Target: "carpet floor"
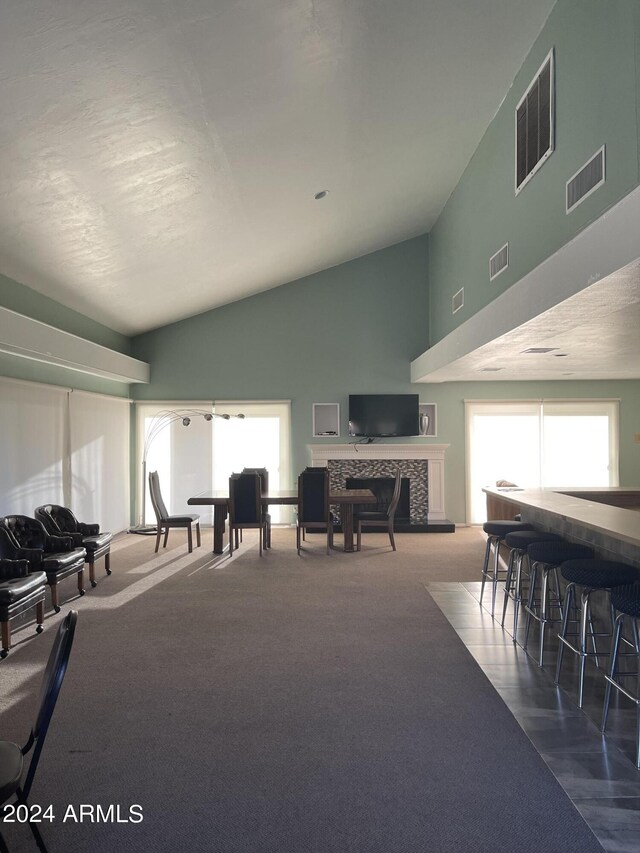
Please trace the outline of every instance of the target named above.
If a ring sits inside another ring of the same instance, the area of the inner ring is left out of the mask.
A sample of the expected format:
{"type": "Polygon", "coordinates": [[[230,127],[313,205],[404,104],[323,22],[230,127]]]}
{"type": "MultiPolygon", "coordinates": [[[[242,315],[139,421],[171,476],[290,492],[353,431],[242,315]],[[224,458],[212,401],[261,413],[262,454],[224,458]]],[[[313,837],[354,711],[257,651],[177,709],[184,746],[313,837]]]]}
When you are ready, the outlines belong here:
{"type": "MultiPolygon", "coordinates": [[[[427,592],[425,581],[478,579],[484,544],[478,531],[399,536],[399,552],[391,553],[383,535],[370,535],[363,553],[324,555],[323,537],[310,537],[304,557],[297,557],[292,530],[274,530],[272,551],[260,560],[254,538],[248,536],[233,560],[211,558],[209,537],[189,556],[179,535],[172,532],[173,548],[155,557],[151,538],[129,536],[117,543],[112,559],[113,574],[75,604],[80,615],[72,657],[32,794],[32,802],[53,806],[55,820],[42,826],[51,852],[200,851],[219,853],[477,853],[508,851],[601,853],[602,848],[427,592]],[[133,803],[141,805],[144,817],[141,823],[77,821],[80,805],[119,805],[123,821],[133,803]]],[[[22,628],[15,648],[0,666],[2,738],[23,742],[30,724],[42,668],[61,615],[50,617],[40,638],[22,628]]],[[[10,825],[3,830],[12,852],[34,849],[27,827],[10,825]]]]}

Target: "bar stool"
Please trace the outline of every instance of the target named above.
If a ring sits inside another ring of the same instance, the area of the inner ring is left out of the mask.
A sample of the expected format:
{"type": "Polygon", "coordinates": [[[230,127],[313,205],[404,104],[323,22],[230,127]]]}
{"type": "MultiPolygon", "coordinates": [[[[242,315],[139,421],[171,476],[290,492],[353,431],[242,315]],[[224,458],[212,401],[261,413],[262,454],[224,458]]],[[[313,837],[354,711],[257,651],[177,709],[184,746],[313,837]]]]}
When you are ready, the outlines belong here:
{"type": "Polygon", "coordinates": [[[480,598],[481,605],[487,579],[491,581],[492,587],[492,598],[491,615],[494,616],[496,594],[499,577],[498,568],[499,546],[508,533],[524,530],[533,530],[532,525],[526,522],[511,520],[494,520],[483,523],[483,530],[487,535],[487,539],[482,574],[482,584],[480,598]],[[490,567],[492,547],[494,551],[493,566],[490,567]]]}
{"type": "Polygon", "coordinates": [[[601,730],[603,734],[606,728],[612,685],[636,705],[636,767],[640,770],[640,667],[634,672],[618,673],[618,678],[633,676],[637,679],[636,695],[628,691],[620,682],[615,680],[617,660],[622,630],[625,618],[630,617],[633,637],[633,644],[636,656],[640,655],[640,645],[638,625],[637,621],[640,616],[640,586],[635,585],[612,588],[610,597],[612,609],[618,614],[615,619],[610,658],[609,672],[605,677],[607,682],[604,700],[601,730]]]}
{"type": "Polygon", "coordinates": [[[522,570],[523,560],[527,553],[528,546],[537,542],[554,541],[561,541],[561,537],[554,533],[529,529],[512,532],[506,535],[504,542],[510,549],[505,586],[503,609],[501,624],[504,628],[507,607],[509,599],[514,600],[513,642],[516,643],[516,637],[520,604],[522,600],[522,570]]]}
{"type": "Polygon", "coordinates": [[[524,648],[527,651],[531,619],[535,619],[540,625],[540,637],[538,659],[538,666],[543,667],[544,651],[544,644],[546,625],[548,621],[558,621],[549,618],[548,612],[550,608],[555,607],[562,610],[562,600],[557,571],[558,567],[566,561],[574,559],[589,558],[593,556],[592,550],[586,546],[563,541],[551,542],[532,543],[527,549],[527,556],[531,569],[531,577],[528,601],[525,607],[527,614],[524,648]],[[554,574],[556,590],[556,598],[553,602],[549,600],[549,576],[552,572],[554,574]],[[536,601],[535,595],[538,576],[541,571],[541,583],[540,600],[536,601]]]}
{"type": "Polygon", "coordinates": [[[593,592],[600,591],[610,592],[614,588],[631,584],[640,577],[636,568],[623,563],[598,559],[569,558],[561,567],[562,576],[568,582],[566,590],[561,633],[558,635],[560,642],[557,661],[555,684],[559,683],[564,650],[565,646],[579,657],[578,707],[582,709],[586,658],[591,654],[586,651],[587,635],[587,626],[590,627],[594,655],[597,664],[598,655],[591,613],[591,596],[593,592]],[[567,638],[567,631],[570,609],[575,600],[575,591],[578,586],[582,588],[580,596],[580,617],[578,633],[578,648],[571,644],[567,638]]]}

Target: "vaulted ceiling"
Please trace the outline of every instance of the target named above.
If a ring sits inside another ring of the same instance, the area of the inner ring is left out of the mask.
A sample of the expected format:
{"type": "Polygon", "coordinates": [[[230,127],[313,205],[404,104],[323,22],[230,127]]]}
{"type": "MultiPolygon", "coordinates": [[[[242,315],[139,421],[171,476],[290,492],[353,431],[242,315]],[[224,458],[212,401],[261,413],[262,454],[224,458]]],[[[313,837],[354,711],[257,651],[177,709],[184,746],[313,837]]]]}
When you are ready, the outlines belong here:
{"type": "Polygon", "coordinates": [[[242,298],[428,231],[451,193],[553,5],[552,0],[118,0],[2,0],[0,14],[0,272],[128,335],[242,298]]]}

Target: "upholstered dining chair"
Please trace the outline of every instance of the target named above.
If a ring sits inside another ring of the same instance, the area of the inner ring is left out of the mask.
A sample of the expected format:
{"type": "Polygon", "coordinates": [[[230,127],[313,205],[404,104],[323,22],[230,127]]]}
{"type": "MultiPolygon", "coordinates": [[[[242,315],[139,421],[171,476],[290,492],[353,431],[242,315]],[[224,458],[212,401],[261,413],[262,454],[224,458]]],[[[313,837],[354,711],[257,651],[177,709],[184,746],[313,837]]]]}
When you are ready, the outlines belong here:
{"type": "Polygon", "coordinates": [[[87,553],[85,560],[89,567],[89,574],[91,586],[95,588],[97,584],[95,577],[95,562],[103,557],[106,575],[111,575],[110,562],[110,546],[113,536],[111,532],[100,532],[99,524],[89,524],[78,521],[72,511],[66,507],[58,505],[48,504],[37,507],[34,511],[35,516],[44,526],[48,533],[55,535],[66,535],[71,536],[76,547],[84,547],[87,553]]]}
{"type": "Polygon", "coordinates": [[[198,514],[170,515],[163,500],[160,488],[159,477],[157,472],[150,472],[148,476],[150,496],[156,519],[157,532],[155,550],[156,554],[159,549],[160,539],[164,530],[164,537],[163,548],[166,548],[170,528],[186,528],[188,539],[188,550],[190,554],[193,550],[192,529],[195,525],[197,547],[201,547],[201,534],[198,514]]]}
{"type": "MultiPolygon", "coordinates": [[[[242,472],[243,474],[248,473],[258,473],[260,480],[261,496],[267,496],[269,492],[269,476],[268,471],[265,467],[259,468],[249,468],[245,467],[242,472]]],[[[266,531],[266,538],[265,547],[271,547],[271,517],[267,512],[267,517],[268,521],[266,531]]]]}
{"type": "MultiPolygon", "coordinates": [[[[67,668],[77,621],[77,611],[71,610],[60,624],[45,669],[40,692],[40,702],[34,724],[23,747],[8,741],[0,741],[0,809],[15,796],[14,804],[27,807],[27,815],[31,812],[28,800],[48,729],[67,668]],[[31,754],[29,765],[23,782],[25,757],[31,754]]],[[[48,852],[36,822],[27,821],[39,850],[43,853],[48,852]]],[[[6,844],[0,834],[0,851],[8,851],[6,844]]]]}
{"type": "Polygon", "coordinates": [[[357,537],[357,543],[356,547],[357,551],[361,551],[362,528],[386,526],[393,552],[396,548],[394,533],[394,519],[400,497],[401,485],[401,471],[397,468],[396,473],[393,493],[387,509],[383,511],[363,511],[355,514],[354,519],[356,523],[357,537]]]}
{"type": "Polygon", "coordinates": [[[300,540],[305,541],[305,532],[310,529],[326,529],[327,538],[326,543],[326,553],[329,554],[333,543],[333,521],[329,501],[329,475],[327,468],[313,470],[307,469],[298,476],[298,512],[296,530],[296,539],[297,551],[300,556],[302,545],[300,540]]]}
{"type": "Polygon", "coordinates": [[[259,553],[262,557],[263,546],[269,548],[268,528],[270,524],[270,517],[263,507],[261,498],[262,494],[260,474],[256,472],[233,473],[229,480],[229,554],[233,554],[234,543],[238,547],[237,533],[245,529],[259,529],[259,553]]]}

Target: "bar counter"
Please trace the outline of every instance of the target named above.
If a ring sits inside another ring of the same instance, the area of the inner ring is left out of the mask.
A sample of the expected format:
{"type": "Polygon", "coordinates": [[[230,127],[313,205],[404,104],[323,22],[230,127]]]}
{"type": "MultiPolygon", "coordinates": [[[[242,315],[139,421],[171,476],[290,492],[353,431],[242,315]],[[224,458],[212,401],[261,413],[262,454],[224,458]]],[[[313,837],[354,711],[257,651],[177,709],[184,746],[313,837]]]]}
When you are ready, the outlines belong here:
{"type": "Polygon", "coordinates": [[[631,563],[640,568],[640,487],[565,488],[560,490],[546,489],[521,489],[510,487],[488,487],[483,489],[487,497],[487,516],[489,520],[513,518],[515,514],[520,513],[523,521],[531,523],[538,529],[558,533],[568,540],[590,545],[600,557],[631,563]]]}

